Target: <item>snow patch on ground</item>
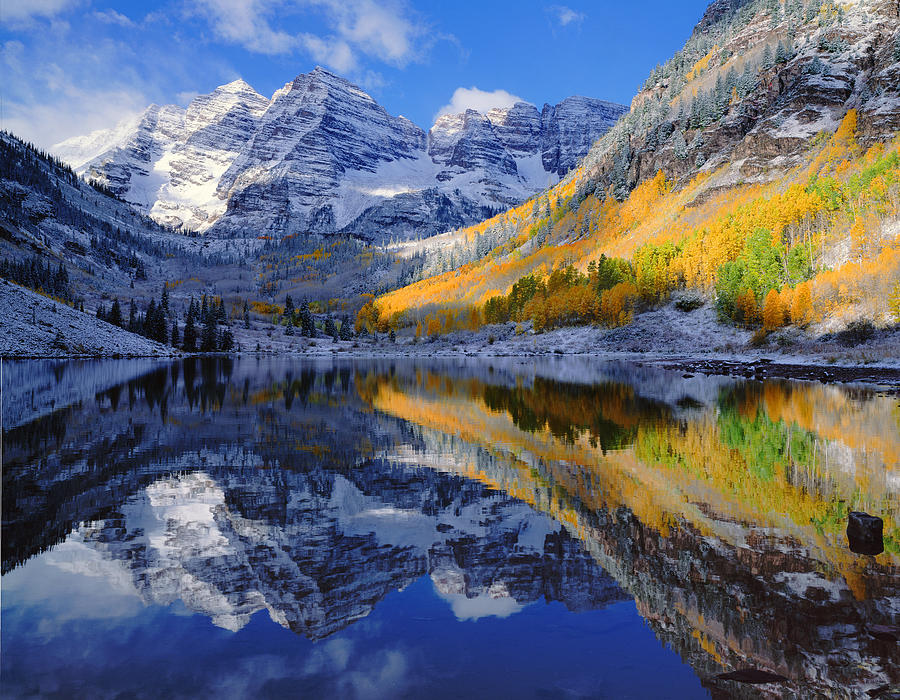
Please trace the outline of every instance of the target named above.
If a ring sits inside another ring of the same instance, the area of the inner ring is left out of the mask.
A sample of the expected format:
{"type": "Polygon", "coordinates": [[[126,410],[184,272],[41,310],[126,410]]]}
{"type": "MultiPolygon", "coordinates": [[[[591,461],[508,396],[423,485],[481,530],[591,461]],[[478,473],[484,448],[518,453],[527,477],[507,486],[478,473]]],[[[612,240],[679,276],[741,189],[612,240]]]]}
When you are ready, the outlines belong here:
{"type": "Polygon", "coordinates": [[[125,356],[169,356],[180,354],[175,349],[147,339],[102,321],[90,314],[82,312],[4,280],[0,280],[0,356],[5,358],[20,357],[46,357],[108,355],[117,354],[125,356]]]}

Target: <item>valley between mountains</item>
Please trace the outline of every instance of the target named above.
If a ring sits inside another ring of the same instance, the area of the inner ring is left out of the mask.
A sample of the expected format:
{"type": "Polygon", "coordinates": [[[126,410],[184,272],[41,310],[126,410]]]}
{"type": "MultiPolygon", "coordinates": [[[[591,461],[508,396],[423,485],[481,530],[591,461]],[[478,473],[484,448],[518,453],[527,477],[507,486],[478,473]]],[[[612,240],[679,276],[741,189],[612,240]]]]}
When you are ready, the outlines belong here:
{"type": "Polygon", "coordinates": [[[132,120],[59,143],[47,153],[4,131],[0,140],[0,354],[6,357],[241,352],[367,355],[641,354],[659,360],[693,357],[900,368],[900,4],[895,0],[717,0],[710,4],[681,50],[656,65],[627,108],[596,97],[572,96],[554,105],[518,102],[508,107],[439,115],[427,130],[388,111],[356,84],[323,67],[299,75],[267,98],[241,79],[194,98],[186,107],[152,105],[132,120]]]}

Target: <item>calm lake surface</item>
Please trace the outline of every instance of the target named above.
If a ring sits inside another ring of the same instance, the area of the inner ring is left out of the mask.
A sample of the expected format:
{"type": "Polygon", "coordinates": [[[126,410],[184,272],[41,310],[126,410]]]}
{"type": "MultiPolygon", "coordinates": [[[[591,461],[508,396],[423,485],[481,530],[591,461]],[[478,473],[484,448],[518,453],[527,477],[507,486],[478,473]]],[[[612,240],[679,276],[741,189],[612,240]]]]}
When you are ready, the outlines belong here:
{"type": "Polygon", "coordinates": [[[865,387],[696,376],[651,367],[575,360],[322,361],[243,359],[6,362],[3,366],[2,692],[3,698],[484,697],[592,698],[867,697],[870,689],[900,682],[899,645],[879,629],[900,624],[900,407],[896,396],[865,387]],[[851,509],[883,517],[885,553],[867,557],[849,551],[845,531],[851,509]],[[719,673],[747,667],[768,668],[789,681],[753,687],[714,678],[719,673]]]}

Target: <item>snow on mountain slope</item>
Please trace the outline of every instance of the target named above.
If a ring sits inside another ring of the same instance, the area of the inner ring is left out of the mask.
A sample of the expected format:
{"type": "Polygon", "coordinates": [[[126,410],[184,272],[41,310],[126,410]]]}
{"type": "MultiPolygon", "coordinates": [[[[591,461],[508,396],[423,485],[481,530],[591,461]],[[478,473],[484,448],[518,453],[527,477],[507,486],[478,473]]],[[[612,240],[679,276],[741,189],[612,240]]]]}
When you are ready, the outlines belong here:
{"type": "Polygon", "coordinates": [[[427,133],[403,117],[394,117],[357,86],[319,67],[290,81],[267,101],[241,79],[196,98],[187,108],[151,105],[144,113],[110,129],[67,140],[53,149],[82,174],[100,181],[161,223],[227,237],[346,231],[376,239],[430,235],[475,221],[518,202],[554,183],[585,154],[593,143],[625,112],[625,107],[583,97],[572,97],[555,106],[545,105],[542,111],[525,102],[483,114],[474,111],[441,117],[427,133]]]}

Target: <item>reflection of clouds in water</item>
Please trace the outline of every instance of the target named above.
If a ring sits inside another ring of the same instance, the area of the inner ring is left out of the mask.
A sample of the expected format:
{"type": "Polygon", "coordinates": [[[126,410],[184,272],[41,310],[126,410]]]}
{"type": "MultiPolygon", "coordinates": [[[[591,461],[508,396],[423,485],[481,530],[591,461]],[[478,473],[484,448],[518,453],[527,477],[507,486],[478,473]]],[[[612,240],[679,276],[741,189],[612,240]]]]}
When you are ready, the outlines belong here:
{"type": "Polygon", "coordinates": [[[340,695],[346,697],[354,697],[362,699],[392,697],[409,685],[409,663],[405,654],[398,650],[382,650],[365,659],[358,670],[352,670],[339,679],[340,695]]]}
{"type": "Polygon", "coordinates": [[[237,699],[259,697],[263,688],[272,682],[290,678],[296,675],[292,670],[284,657],[272,655],[255,655],[245,657],[233,665],[230,671],[222,674],[211,684],[209,696],[224,699],[237,699]]]}
{"type": "Polygon", "coordinates": [[[218,679],[210,695],[219,698],[242,698],[268,696],[273,694],[304,695],[304,688],[315,688],[315,696],[326,697],[357,698],[361,700],[376,700],[395,696],[410,684],[410,664],[406,653],[398,649],[377,649],[367,653],[356,649],[353,641],[345,639],[333,639],[314,646],[304,663],[292,663],[290,659],[272,655],[258,655],[242,659],[229,673],[218,679]]]}
{"type": "Polygon", "coordinates": [[[456,618],[460,621],[475,621],[483,617],[492,617],[505,618],[520,611],[525,607],[510,597],[494,597],[489,594],[481,594],[473,598],[468,598],[463,594],[447,594],[439,593],[440,597],[449,603],[456,618]]]}
{"type": "Polygon", "coordinates": [[[509,593],[506,586],[502,581],[494,582],[487,591],[472,597],[466,595],[465,573],[454,569],[442,569],[432,573],[431,577],[435,593],[442,599],[448,602],[456,618],[461,621],[475,621],[483,617],[492,617],[505,618],[522,610],[525,606],[517,602],[509,593]]]}
{"type": "Polygon", "coordinates": [[[129,573],[116,563],[108,560],[76,538],[72,536],[29,564],[4,576],[2,586],[8,600],[15,600],[16,606],[23,609],[40,608],[41,614],[35,630],[45,642],[68,633],[61,625],[74,621],[116,620],[133,617],[146,607],[133,584],[129,573]]]}

